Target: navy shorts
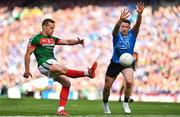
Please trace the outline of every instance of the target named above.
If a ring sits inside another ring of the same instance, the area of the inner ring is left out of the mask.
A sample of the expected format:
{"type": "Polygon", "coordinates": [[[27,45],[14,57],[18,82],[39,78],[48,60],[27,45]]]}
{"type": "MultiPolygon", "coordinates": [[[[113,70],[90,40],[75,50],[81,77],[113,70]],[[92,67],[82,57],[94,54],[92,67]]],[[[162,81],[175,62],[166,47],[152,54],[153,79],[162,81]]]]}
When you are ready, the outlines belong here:
{"type": "Polygon", "coordinates": [[[132,68],[135,72],[135,61],[132,63],[133,64],[127,67],[122,66],[120,63],[115,63],[111,61],[108,67],[106,72],[106,76],[113,77],[117,77],[118,74],[119,76],[119,74],[122,70],[128,68],[132,68]]]}

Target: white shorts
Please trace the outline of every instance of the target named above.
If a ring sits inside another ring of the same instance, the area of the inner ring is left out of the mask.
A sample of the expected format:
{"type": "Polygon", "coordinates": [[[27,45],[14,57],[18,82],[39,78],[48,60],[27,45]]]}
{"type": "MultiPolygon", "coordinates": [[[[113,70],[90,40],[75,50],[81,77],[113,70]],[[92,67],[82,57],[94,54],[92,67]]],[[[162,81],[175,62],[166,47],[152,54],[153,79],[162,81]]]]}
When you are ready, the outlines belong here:
{"type": "Polygon", "coordinates": [[[42,63],[38,68],[41,73],[50,78],[54,78],[56,76],[54,74],[50,73],[49,66],[50,68],[50,65],[54,64],[58,64],[58,62],[54,59],[48,59],[48,60],[42,63]]]}

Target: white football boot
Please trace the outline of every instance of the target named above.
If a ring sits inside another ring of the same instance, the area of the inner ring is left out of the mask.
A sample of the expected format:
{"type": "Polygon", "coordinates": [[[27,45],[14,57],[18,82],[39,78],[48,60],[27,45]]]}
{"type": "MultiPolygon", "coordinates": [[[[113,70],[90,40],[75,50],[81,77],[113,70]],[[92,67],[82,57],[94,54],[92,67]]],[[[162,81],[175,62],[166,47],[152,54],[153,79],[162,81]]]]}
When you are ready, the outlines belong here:
{"type": "Polygon", "coordinates": [[[103,109],[105,114],[111,114],[111,111],[110,111],[108,103],[103,103],[103,109]]]}
{"type": "Polygon", "coordinates": [[[125,113],[130,114],[131,112],[131,111],[127,102],[123,102],[123,105],[122,105],[125,113]]]}

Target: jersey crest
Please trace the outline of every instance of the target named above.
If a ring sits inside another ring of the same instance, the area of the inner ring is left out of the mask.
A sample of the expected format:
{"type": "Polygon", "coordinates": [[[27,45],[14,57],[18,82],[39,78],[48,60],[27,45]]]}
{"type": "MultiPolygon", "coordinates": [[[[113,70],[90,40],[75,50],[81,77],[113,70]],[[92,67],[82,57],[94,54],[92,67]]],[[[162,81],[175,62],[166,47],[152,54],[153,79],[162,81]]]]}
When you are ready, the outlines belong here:
{"type": "Polygon", "coordinates": [[[118,45],[119,48],[122,49],[126,49],[130,48],[130,44],[128,40],[120,40],[119,44],[118,45]]]}

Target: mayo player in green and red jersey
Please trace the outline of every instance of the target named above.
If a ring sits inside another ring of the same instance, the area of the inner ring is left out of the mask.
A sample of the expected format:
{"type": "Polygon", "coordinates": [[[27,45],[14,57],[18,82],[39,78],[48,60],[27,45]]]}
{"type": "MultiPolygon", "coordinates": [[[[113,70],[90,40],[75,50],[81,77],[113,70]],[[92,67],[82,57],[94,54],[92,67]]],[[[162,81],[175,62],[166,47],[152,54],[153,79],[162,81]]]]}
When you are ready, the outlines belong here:
{"type": "Polygon", "coordinates": [[[55,45],[73,45],[80,44],[84,47],[84,39],[79,39],[81,38],[75,39],[69,39],[63,40],[53,36],[52,35],[54,31],[55,26],[55,22],[51,19],[45,19],[42,23],[42,31],[31,38],[28,44],[27,49],[25,56],[25,72],[23,76],[26,78],[32,77],[29,66],[30,64],[30,57],[33,52],[35,56],[38,63],[38,68],[41,73],[48,77],[53,78],[62,85],[62,89],[60,93],[60,97],[59,106],[56,113],[58,115],[62,115],[64,116],[69,115],[65,110],[65,108],[68,98],[70,86],[71,84],[68,78],[68,77],[73,78],[77,78],[86,76],[93,79],[95,76],[95,71],[97,66],[97,62],[93,63],[92,67],[91,67],[84,71],[73,70],[59,64],[56,60],[53,50],[55,45]]]}

